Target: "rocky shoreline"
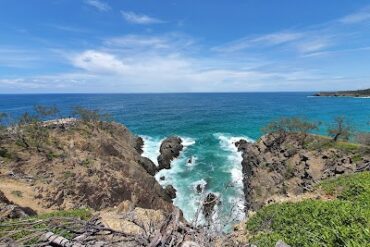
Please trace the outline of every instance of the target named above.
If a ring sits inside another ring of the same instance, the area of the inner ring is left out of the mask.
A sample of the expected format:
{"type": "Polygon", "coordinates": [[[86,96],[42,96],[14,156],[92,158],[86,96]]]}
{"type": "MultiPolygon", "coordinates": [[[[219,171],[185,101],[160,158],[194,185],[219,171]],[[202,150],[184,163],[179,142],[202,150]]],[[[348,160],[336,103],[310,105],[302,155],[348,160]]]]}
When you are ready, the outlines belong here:
{"type": "MultiPolygon", "coordinates": [[[[171,164],[180,154],[184,147],[181,138],[174,136],[168,137],[161,143],[158,158],[158,166],[151,160],[143,155],[143,139],[134,135],[124,126],[118,123],[98,122],[87,122],[75,119],[67,125],[55,123],[51,125],[42,123],[40,128],[48,133],[47,138],[41,146],[22,145],[14,140],[13,132],[6,133],[1,140],[0,173],[0,223],[20,219],[20,228],[25,220],[35,220],[47,226],[48,232],[42,231],[38,237],[38,241],[55,246],[176,246],[189,247],[238,246],[253,247],[248,244],[251,237],[245,230],[244,221],[229,234],[216,230],[212,226],[215,207],[223,204],[218,195],[210,192],[199,202],[200,211],[206,222],[202,225],[192,225],[183,218],[181,210],[171,203],[176,196],[176,190],[171,184],[163,188],[154,177],[161,169],[171,169],[171,164]],[[70,229],[73,238],[68,239],[57,233],[62,229],[70,229]]],[[[323,180],[349,174],[370,170],[370,148],[366,146],[336,142],[321,136],[307,135],[303,143],[300,134],[290,133],[281,134],[269,133],[254,143],[241,140],[235,143],[242,156],[242,166],[246,216],[268,204],[299,198],[302,194],[309,198],[320,199],[322,195],[311,193],[316,184],[323,180]]],[[[0,245],[11,246],[19,246],[13,238],[0,238],[0,245]]],[[[23,142],[31,144],[32,136],[25,129],[22,133],[23,142]]],[[[197,193],[203,193],[204,188],[199,183],[196,187],[197,193]]],[[[276,246],[288,246],[284,242],[275,240],[276,246]]]]}
{"type": "Polygon", "coordinates": [[[370,152],[369,147],[363,147],[363,150],[343,150],[336,148],[326,148],[324,144],[331,141],[319,136],[310,135],[303,147],[299,135],[295,134],[289,134],[283,137],[277,134],[267,134],[255,143],[253,143],[241,140],[235,144],[242,153],[243,160],[242,162],[244,190],[245,200],[245,211],[255,211],[270,203],[276,202],[284,198],[297,196],[310,191],[315,184],[322,180],[341,175],[370,170],[370,152]],[[309,148],[310,145],[322,145],[322,147],[309,148]]]}

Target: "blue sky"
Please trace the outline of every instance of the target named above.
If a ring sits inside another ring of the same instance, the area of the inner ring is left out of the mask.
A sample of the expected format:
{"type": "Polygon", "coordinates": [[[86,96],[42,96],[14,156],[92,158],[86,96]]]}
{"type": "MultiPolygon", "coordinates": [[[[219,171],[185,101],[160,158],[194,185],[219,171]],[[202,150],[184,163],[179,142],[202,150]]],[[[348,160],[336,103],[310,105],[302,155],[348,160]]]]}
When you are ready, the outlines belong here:
{"type": "Polygon", "coordinates": [[[199,1],[187,0],[25,0],[0,0],[0,93],[56,93],[101,92],[105,93],[156,92],[236,92],[259,91],[304,91],[358,89],[370,87],[370,1],[304,0],[205,0],[199,1]]]}

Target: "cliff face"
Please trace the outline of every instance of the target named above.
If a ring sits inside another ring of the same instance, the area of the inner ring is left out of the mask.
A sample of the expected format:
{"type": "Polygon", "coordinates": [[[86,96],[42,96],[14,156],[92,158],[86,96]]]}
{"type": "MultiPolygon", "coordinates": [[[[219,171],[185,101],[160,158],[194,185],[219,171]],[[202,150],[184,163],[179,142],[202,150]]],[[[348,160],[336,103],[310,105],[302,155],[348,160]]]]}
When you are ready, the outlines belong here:
{"type": "Polygon", "coordinates": [[[9,135],[0,142],[4,157],[0,157],[1,166],[0,189],[6,193],[8,198],[14,199],[21,203],[27,204],[27,197],[36,202],[40,210],[47,209],[66,209],[84,207],[88,207],[98,210],[117,205],[123,201],[130,201],[136,206],[155,210],[160,209],[166,212],[171,212],[173,207],[171,198],[153,177],[155,170],[152,166],[152,162],[140,155],[142,141],[133,135],[125,126],[114,123],[85,123],[77,121],[66,128],[48,128],[48,136],[42,143],[41,148],[23,147],[9,135]],[[18,200],[15,192],[7,190],[6,184],[16,182],[20,191],[18,200]]]}
{"type": "Polygon", "coordinates": [[[246,210],[257,210],[264,205],[275,201],[280,197],[288,197],[297,195],[311,190],[312,186],[319,181],[327,178],[336,176],[370,169],[370,151],[369,147],[361,146],[345,143],[334,143],[330,140],[317,136],[309,136],[302,147],[300,136],[293,134],[289,134],[283,137],[271,134],[262,137],[257,143],[249,143],[242,140],[236,144],[239,149],[242,153],[243,159],[242,163],[243,171],[243,178],[246,210]]]}

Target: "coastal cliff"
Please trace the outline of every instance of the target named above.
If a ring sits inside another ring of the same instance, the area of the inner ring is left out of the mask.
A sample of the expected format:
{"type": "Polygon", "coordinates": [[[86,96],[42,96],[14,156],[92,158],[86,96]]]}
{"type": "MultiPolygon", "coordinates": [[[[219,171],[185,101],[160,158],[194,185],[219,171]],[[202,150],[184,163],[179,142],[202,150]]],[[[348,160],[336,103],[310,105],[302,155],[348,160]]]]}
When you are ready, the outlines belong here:
{"type": "Polygon", "coordinates": [[[22,206],[26,206],[30,200],[39,211],[62,210],[84,207],[100,210],[118,205],[123,201],[130,201],[136,206],[150,209],[161,210],[172,213],[173,207],[171,198],[154,178],[155,168],[150,160],[140,155],[140,148],[141,139],[136,137],[124,126],[120,124],[103,122],[99,123],[88,123],[76,120],[67,127],[47,127],[47,136],[40,147],[31,147],[31,137],[24,131],[22,132],[28,146],[22,144],[20,140],[15,140],[11,134],[5,136],[1,141],[2,152],[0,174],[0,188],[8,198],[22,206]]]}
{"type": "Polygon", "coordinates": [[[284,198],[295,197],[311,190],[313,186],[322,180],[342,175],[368,170],[370,170],[370,148],[366,146],[342,142],[336,143],[326,137],[310,135],[306,138],[305,143],[302,143],[300,135],[292,133],[287,134],[286,136],[271,133],[264,136],[255,143],[252,143],[242,140],[235,144],[242,153],[243,161],[242,161],[245,202],[245,210],[257,210],[270,203],[284,201],[284,198]]]}

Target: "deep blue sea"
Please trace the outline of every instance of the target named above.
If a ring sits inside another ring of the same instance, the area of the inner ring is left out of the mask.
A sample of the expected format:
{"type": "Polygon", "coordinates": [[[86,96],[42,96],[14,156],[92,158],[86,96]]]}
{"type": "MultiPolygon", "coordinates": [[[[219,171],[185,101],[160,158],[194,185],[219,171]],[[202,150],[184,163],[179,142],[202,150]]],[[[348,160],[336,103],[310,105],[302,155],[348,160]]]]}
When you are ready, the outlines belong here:
{"type": "Polygon", "coordinates": [[[242,192],[241,158],[233,143],[241,138],[256,140],[261,136],[261,128],[274,119],[284,116],[299,116],[321,122],[320,133],[324,133],[334,117],[344,115],[356,130],[363,131],[370,131],[370,98],[309,97],[313,93],[196,93],[194,94],[66,94],[44,95],[0,95],[0,112],[8,113],[15,117],[26,111],[31,111],[34,104],[56,105],[65,116],[69,116],[71,107],[78,105],[110,113],[115,120],[128,126],[132,132],[143,137],[145,141],[144,154],[155,162],[161,140],[170,135],[178,135],[183,138],[186,147],[180,158],[175,161],[170,170],[162,171],[156,176],[162,185],[171,184],[178,190],[175,202],[184,212],[186,218],[192,221],[197,210],[200,198],[209,192],[213,192],[221,196],[222,202],[218,207],[218,219],[222,220],[240,217],[243,203],[242,192]],[[205,187],[205,194],[198,194],[195,188],[198,183],[205,187]],[[165,181],[160,180],[160,176],[165,176],[165,181]],[[231,210],[234,215],[228,215],[231,210]],[[192,163],[187,162],[191,157],[192,163]]]}

